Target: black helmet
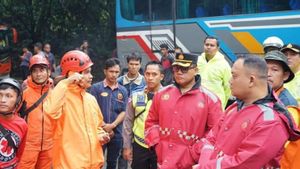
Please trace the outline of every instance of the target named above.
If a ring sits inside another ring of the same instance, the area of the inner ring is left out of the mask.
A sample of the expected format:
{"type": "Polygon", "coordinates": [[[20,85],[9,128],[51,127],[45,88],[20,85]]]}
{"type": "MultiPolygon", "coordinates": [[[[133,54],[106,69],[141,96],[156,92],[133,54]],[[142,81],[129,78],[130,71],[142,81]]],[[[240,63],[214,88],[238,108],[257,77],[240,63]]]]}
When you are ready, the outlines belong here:
{"type": "Polygon", "coordinates": [[[274,50],[276,51],[271,51],[267,53],[266,54],[264,59],[267,60],[265,61],[272,60],[278,61],[283,64],[282,65],[285,71],[289,71],[290,73],[290,74],[287,80],[284,81],[284,83],[286,83],[290,81],[294,78],[294,74],[288,65],[288,62],[286,57],[282,52],[278,51],[274,50]]]}
{"type": "Polygon", "coordinates": [[[2,79],[0,82],[0,85],[5,84],[9,85],[17,89],[19,93],[18,92],[19,96],[22,92],[22,88],[20,83],[16,80],[12,78],[4,78],[6,79],[2,79]]]}
{"type": "Polygon", "coordinates": [[[13,87],[14,88],[18,90],[18,97],[16,103],[16,107],[17,109],[20,105],[22,101],[22,94],[23,96],[22,88],[21,84],[16,79],[10,78],[4,78],[6,79],[2,79],[0,82],[0,86],[4,84],[6,84],[13,87]]]}

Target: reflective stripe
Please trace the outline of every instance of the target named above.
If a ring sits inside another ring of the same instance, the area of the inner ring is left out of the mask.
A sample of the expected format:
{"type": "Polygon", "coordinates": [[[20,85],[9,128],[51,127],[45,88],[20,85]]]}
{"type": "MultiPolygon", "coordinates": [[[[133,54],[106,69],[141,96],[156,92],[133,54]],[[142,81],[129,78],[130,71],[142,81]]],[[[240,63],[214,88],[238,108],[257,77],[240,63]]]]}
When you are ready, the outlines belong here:
{"type": "Polygon", "coordinates": [[[144,139],[134,134],[134,136],[137,140],[146,145],[146,143],[144,139]]]}
{"type": "Polygon", "coordinates": [[[221,169],[221,163],[224,157],[221,157],[217,159],[216,165],[216,169],[221,169]]]}
{"type": "Polygon", "coordinates": [[[274,120],[275,116],[274,118],[274,113],[272,109],[266,105],[264,103],[263,105],[259,105],[259,106],[263,112],[263,116],[265,122],[266,121],[274,120]]]}
{"type": "Polygon", "coordinates": [[[200,87],[200,90],[208,96],[210,97],[208,98],[211,98],[215,104],[218,100],[218,97],[213,93],[204,87],[200,87]]]}

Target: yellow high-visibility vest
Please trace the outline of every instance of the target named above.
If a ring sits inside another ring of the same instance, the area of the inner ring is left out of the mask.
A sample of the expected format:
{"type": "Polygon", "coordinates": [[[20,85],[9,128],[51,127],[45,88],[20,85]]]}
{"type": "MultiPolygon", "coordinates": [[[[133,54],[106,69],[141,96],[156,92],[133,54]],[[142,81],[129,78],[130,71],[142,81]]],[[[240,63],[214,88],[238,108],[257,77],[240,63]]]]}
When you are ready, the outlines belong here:
{"type": "Polygon", "coordinates": [[[146,93],[142,92],[133,93],[132,100],[133,107],[135,111],[135,117],[133,127],[134,141],[143,147],[148,148],[144,140],[145,136],[144,132],[145,124],[146,119],[149,112],[150,107],[152,103],[152,100],[149,100],[146,93]]]}

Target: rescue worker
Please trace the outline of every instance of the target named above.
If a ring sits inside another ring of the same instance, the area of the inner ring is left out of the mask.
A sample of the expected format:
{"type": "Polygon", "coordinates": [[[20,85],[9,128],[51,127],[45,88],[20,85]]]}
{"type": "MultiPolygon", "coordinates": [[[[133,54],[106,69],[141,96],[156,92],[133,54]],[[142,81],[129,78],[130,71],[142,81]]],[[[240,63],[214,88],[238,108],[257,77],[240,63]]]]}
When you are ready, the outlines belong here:
{"type": "Polygon", "coordinates": [[[102,129],[103,119],[102,114],[95,98],[85,90],[91,86],[92,80],[91,67],[93,64],[88,55],[78,50],[68,51],[62,58],[60,64],[62,71],[62,75],[66,77],[66,79],[61,80],[49,94],[43,106],[46,113],[51,119],[55,121],[55,126],[53,150],[53,169],[72,169],[79,168],[98,169],[103,166],[104,161],[102,147],[103,144],[109,141],[109,135],[102,129]]]}
{"type": "Polygon", "coordinates": [[[29,70],[30,74],[26,81],[27,86],[23,93],[23,99],[26,104],[26,108],[22,115],[26,119],[28,126],[28,132],[27,136],[26,145],[24,152],[27,155],[22,156],[20,163],[20,168],[25,169],[47,169],[51,168],[52,157],[53,137],[53,132],[52,123],[48,116],[46,116],[43,107],[43,103],[48,93],[48,90],[53,86],[52,81],[50,78],[51,71],[50,70],[49,63],[46,57],[39,55],[34,55],[29,62],[29,70]]]}
{"type": "Polygon", "coordinates": [[[267,38],[263,41],[263,47],[265,54],[271,51],[276,50],[274,51],[279,51],[283,46],[284,43],[283,42],[279,37],[275,36],[271,36],[267,38]]]}
{"type": "Polygon", "coordinates": [[[294,140],[299,139],[300,134],[292,120],[292,118],[283,105],[278,103],[267,83],[267,64],[262,58],[255,56],[250,56],[246,57],[239,57],[232,67],[232,77],[230,81],[230,85],[232,93],[237,99],[235,103],[226,109],[225,113],[221,119],[219,124],[212,129],[205,138],[204,138],[193,147],[193,152],[200,153],[199,164],[193,167],[199,169],[214,168],[237,168],[241,169],[248,168],[254,169],[267,168],[279,168],[279,160],[284,147],[285,142],[289,139],[294,140]]]}
{"type": "Polygon", "coordinates": [[[292,80],[294,78],[294,74],[290,68],[289,68],[287,59],[283,53],[279,51],[271,51],[266,54],[264,59],[266,60],[268,69],[268,81],[272,88],[276,93],[282,103],[286,106],[298,106],[298,104],[296,100],[290,93],[286,88],[284,88],[283,84],[288,82],[292,80]]]}
{"type": "Polygon", "coordinates": [[[199,157],[191,155],[190,147],[200,140],[213,126],[217,124],[222,113],[221,103],[217,96],[205,88],[201,86],[200,75],[198,75],[197,62],[198,56],[193,54],[184,53],[182,54],[177,54],[172,67],[174,75],[175,83],[164,88],[154,95],[153,101],[148,114],[145,124],[145,141],[147,145],[156,151],[158,168],[165,169],[190,169],[197,159],[199,157]]]}
{"type": "Polygon", "coordinates": [[[219,41],[217,37],[209,36],[205,38],[204,43],[204,52],[199,56],[197,66],[198,64],[198,73],[201,75],[202,85],[207,88],[213,92],[218,96],[222,103],[222,108],[225,109],[225,107],[230,96],[231,95],[229,85],[229,80],[231,76],[230,72],[231,68],[229,64],[226,60],[224,56],[224,55],[219,52],[219,41]]]}
{"type": "MultiPolygon", "coordinates": [[[[285,148],[284,152],[280,161],[281,169],[298,169],[300,165],[300,140],[295,141],[287,142],[285,148]]],[[[289,111],[293,117],[298,127],[299,127],[300,121],[300,110],[298,106],[299,106],[296,100],[297,99],[294,99],[296,103],[292,106],[290,105],[287,107],[289,111]]],[[[293,61],[291,58],[296,54],[292,52],[294,51],[287,51],[287,49],[283,50],[285,51],[286,55],[290,57],[290,65],[295,65],[292,63],[293,61]]],[[[283,56],[286,61],[286,64],[285,64],[292,73],[294,74],[288,65],[288,59],[287,59],[284,54],[283,56]]],[[[290,79],[290,81],[293,81],[293,79],[290,79]]],[[[291,97],[295,98],[292,96],[291,96],[291,97]]],[[[282,100],[280,97],[279,98],[282,100]]]]}
{"type": "Polygon", "coordinates": [[[299,106],[300,102],[300,62],[300,46],[295,44],[288,44],[283,47],[281,51],[284,53],[287,58],[289,67],[293,72],[295,74],[295,78],[291,81],[287,83],[284,85],[295,98],[297,101],[299,106]]]}
{"type": "Polygon", "coordinates": [[[126,114],[125,119],[123,123],[123,130],[122,134],[124,142],[123,145],[123,155],[125,160],[132,161],[131,169],[142,169],[140,168],[149,169],[157,169],[157,163],[155,151],[147,146],[144,139],[145,138],[144,133],[145,121],[149,111],[152,101],[154,95],[158,90],[162,88],[161,81],[163,78],[163,68],[161,64],[155,61],[146,63],[145,70],[146,87],[141,91],[133,93],[127,105],[126,114]]]}
{"type": "Polygon", "coordinates": [[[6,169],[11,168],[18,168],[19,162],[24,150],[26,139],[27,129],[27,125],[24,119],[20,118],[17,114],[17,111],[21,103],[22,99],[22,91],[21,86],[17,80],[9,78],[7,78],[0,81],[0,146],[1,144],[0,153],[0,168],[6,169]]]}
{"type": "Polygon", "coordinates": [[[90,90],[90,92],[96,99],[99,106],[104,117],[104,121],[103,128],[106,132],[110,133],[114,132],[114,135],[108,144],[103,147],[107,150],[107,156],[106,160],[107,164],[107,169],[115,169],[117,164],[117,160],[119,156],[122,149],[122,123],[124,119],[125,115],[126,105],[128,100],[128,96],[127,91],[125,87],[117,83],[117,78],[120,73],[120,63],[118,59],[114,58],[109,58],[111,59],[106,60],[104,64],[104,70],[105,78],[103,81],[93,84],[90,90]]]}

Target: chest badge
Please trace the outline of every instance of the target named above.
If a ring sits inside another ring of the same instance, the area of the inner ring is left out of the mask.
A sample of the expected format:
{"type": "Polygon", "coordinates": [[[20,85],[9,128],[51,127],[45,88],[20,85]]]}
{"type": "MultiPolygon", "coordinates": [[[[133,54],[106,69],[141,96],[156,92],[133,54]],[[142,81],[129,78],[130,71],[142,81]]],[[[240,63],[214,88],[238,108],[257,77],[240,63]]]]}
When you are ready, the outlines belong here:
{"type": "Polygon", "coordinates": [[[244,130],[249,126],[250,120],[245,120],[241,125],[241,129],[244,130]]]}
{"type": "Polygon", "coordinates": [[[198,104],[199,109],[200,108],[204,108],[204,102],[202,101],[201,100],[198,104]]]}
{"type": "Polygon", "coordinates": [[[122,100],[123,98],[123,94],[122,93],[118,93],[118,94],[117,96],[118,100],[122,100]]]}
{"type": "Polygon", "coordinates": [[[164,100],[169,100],[170,96],[168,93],[163,95],[162,95],[161,99],[164,100]]]}
{"type": "Polygon", "coordinates": [[[100,95],[104,97],[107,97],[108,95],[108,93],[106,92],[102,92],[100,95]]]}

